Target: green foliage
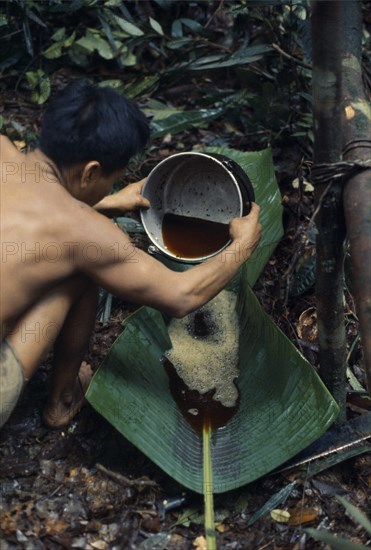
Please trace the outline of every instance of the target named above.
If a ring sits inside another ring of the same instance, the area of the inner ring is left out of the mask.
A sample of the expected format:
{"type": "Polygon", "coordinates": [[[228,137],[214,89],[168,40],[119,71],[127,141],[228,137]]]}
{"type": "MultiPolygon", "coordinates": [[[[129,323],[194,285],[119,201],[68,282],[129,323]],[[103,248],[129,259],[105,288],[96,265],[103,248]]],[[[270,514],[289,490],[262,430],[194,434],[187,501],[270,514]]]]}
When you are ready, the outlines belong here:
{"type": "Polygon", "coordinates": [[[2,45],[2,56],[0,62],[0,88],[16,86],[25,91],[35,103],[42,104],[48,99],[54,74],[61,69],[67,80],[82,76],[104,85],[112,85],[120,92],[140,100],[151,111],[150,101],[160,101],[168,111],[168,116],[157,117],[154,109],[153,135],[159,137],[167,133],[176,134],[221,119],[232,124],[227,143],[235,138],[235,132],[249,133],[253,147],[263,147],[291,135],[310,147],[311,139],[310,70],[281,55],[271,46],[275,43],[287,53],[310,63],[309,0],[294,0],[290,3],[270,0],[240,1],[226,0],[221,8],[219,2],[209,1],[180,2],[169,0],[153,0],[146,3],[116,0],[11,0],[0,3],[0,37],[2,45]],[[189,86],[189,91],[182,95],[168,95],[176,86],[189,86]]]}
{"type": "Polygon", "coordinates": [[[26,75],[29,87],[31,91],[31,97],[34,102],[38,104],[44,103],[48,99],[51,90],[50,81],[48,77],[43,70],[39,69],[33,72],[30,71],[26,72],[26,75]]]}

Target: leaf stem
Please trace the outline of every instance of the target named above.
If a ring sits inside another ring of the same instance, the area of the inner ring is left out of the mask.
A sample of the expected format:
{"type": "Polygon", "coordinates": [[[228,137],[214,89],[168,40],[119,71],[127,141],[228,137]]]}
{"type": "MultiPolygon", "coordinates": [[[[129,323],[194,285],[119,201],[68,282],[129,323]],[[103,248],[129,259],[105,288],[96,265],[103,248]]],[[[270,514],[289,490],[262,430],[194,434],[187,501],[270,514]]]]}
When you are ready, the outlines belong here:
{"type": "Polygon", "coordinates": [[[211,453],[211,443],[210,434],[211,430],[208,422],[205,421],[203,427],[203,486],[204,492],[205,514],[205,531],[207,547],[207,550],[216,550],[216,539],[214,513],[213,490],[212,468],[211,453]]]}

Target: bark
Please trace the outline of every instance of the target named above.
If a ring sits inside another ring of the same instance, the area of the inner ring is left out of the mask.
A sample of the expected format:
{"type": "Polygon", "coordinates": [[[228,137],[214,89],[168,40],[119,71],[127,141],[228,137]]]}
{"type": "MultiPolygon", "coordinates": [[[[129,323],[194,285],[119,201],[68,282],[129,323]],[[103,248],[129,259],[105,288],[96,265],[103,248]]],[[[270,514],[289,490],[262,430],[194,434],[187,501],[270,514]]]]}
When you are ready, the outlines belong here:
{"type": "MultiPolygon", "coordinates": [[[[359,320],[364,359],[369,390],[371,393],[371,184],[371,169],[363,171],[344,181],[344,207],[350,250],[352,266],[352,283],[357,312],[359,320]]],[[[344,160],[351,161],[358,161],[369,160],[371,156],[371,120],[370,105],[365,96],[362,79],[361,58],[362,17],[361,10],[361,2],[352,0],[346,0],[341,3],[342,13],[342,33],[343,37],[342,56],[342,86],[343,136],[344,160]]]]}
{"type": "MultiPolygon", "coordinates": [[[[346,371],[345,364],[346,344],[344,314],[344,292],[345,224],[343,209],[342,183],[337,180],[331,180],[315,185],[315,200],[318,211],[316,221],[318,232],[316,247],[317,262],[316,287],[317,311],[320,354],[320,375],[340,407],[340,412],[337,422],[342,423],[346,418],[345,404],[346,400],[346,371]]],[[[341,100],[341,0],[321,0],[313,3],[312,24],[313,66],[313,113],[314,135],[314,164],[335,163],[341,160],[342,153],[341,100]]]]}

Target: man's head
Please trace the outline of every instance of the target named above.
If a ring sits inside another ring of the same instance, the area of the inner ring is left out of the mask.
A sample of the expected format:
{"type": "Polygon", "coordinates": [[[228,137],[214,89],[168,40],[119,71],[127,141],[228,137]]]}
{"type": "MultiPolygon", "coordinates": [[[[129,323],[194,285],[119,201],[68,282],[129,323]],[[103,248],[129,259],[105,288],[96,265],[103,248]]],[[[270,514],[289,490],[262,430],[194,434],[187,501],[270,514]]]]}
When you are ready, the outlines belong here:
{"type": "Polygon", "coordinates": [[[84,81],[76,81],[65,88],[50,104],[43,116],[41,135],[39,145],[42,152],[54,162],[62,174],[66,185],[74,196],[91,204],[103,197],[108,191],[114,180],[127,164],[130,158],[144,148],[149,138],[148,122],[137,106],[131,101],[108,87],[99,87],[84,81]],[[78,189],[79,183],[83,186],[80,193],[78,189]],[[92,183],[95,188],[94,193],[92,183]]]}

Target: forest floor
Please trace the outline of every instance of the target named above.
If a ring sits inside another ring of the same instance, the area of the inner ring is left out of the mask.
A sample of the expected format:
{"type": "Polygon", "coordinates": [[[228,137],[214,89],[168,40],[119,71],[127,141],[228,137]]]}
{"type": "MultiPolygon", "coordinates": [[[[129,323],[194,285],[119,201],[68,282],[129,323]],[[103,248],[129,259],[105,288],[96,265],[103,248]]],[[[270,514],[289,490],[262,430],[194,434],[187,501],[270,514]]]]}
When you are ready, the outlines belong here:
{"type": "MultiPolygon", "coordinates": [[[[187,491],[170,478],[133,446],[87,404],[67,429],[51,431],[42,426],[41,411],[46,399],[51,361],[49,357],[27,387],[12,416],[1,432],[0,511],[1,549],[40,550],[80,549],[91,550],[205,550],[202,497],[187,491]]],[[[339,452],[339,463],[308,477],[298,468],[269,475],[235,491],[216,496],[215,501],[218,550],[308,550],[330,547],[316,541],[304,530],[308,527],[322,528],[353,543],[370,545],[370,537],[362,526],[347,515],[334,495],[341,495],[365,513],[369,513],[371,498],[371,457],[369,451],[343,461],[339,452]],[[250,526],[248,521],[271,497],[295,479],[295,484],[286,500],[275,506],[291,513],[289,522],[280,522],[268,512],[250,526]]],[[[294,297],[288,291],[299,262],[312,256],[314,248],[308,230],[313,211],[313,195],[301,185],[298,190],[292,184],[302,173],[304,155],[288,146],[285,150],[273,150],[278,181],[283,198],[285,234],[256,286],[256,294],[267,312],[316,369],[318,365],[318,344],[316,338],[315,305],[312,285],[294,297]]],[[[115,299],[108,323],[97,321],[87,359],[96,371],[121,329],[121,323],[136,307],[115,299]]],[[[358,325],[351,293],[346,289],[347,336],[349,351],[349,367],[360,384],[365,384],[361,350],[358,341],[358,325]]],[[[349,385],[347,408],[348,420],[370,414],[370,400],[352,390],[349,385]]],[[[211,133],[197,130],[188,133],[189,142],[182,142],[189,151],[198,143],[209,144],[211,133]]],[[[177,150],[174,137],[173,144],[160,143],[152,164],[177,150]]],[[[24,104],[20,117],[23,125],[35,130],[32,107],[24,104]]],[[[138,246],[147,247],[143,234],[134,237],[138,246]]],[[[13,99],[5,98],[9,109],[13,109],[13,99]]],[[[371,449],[364,441],[362,451],[371,449]]]]}

